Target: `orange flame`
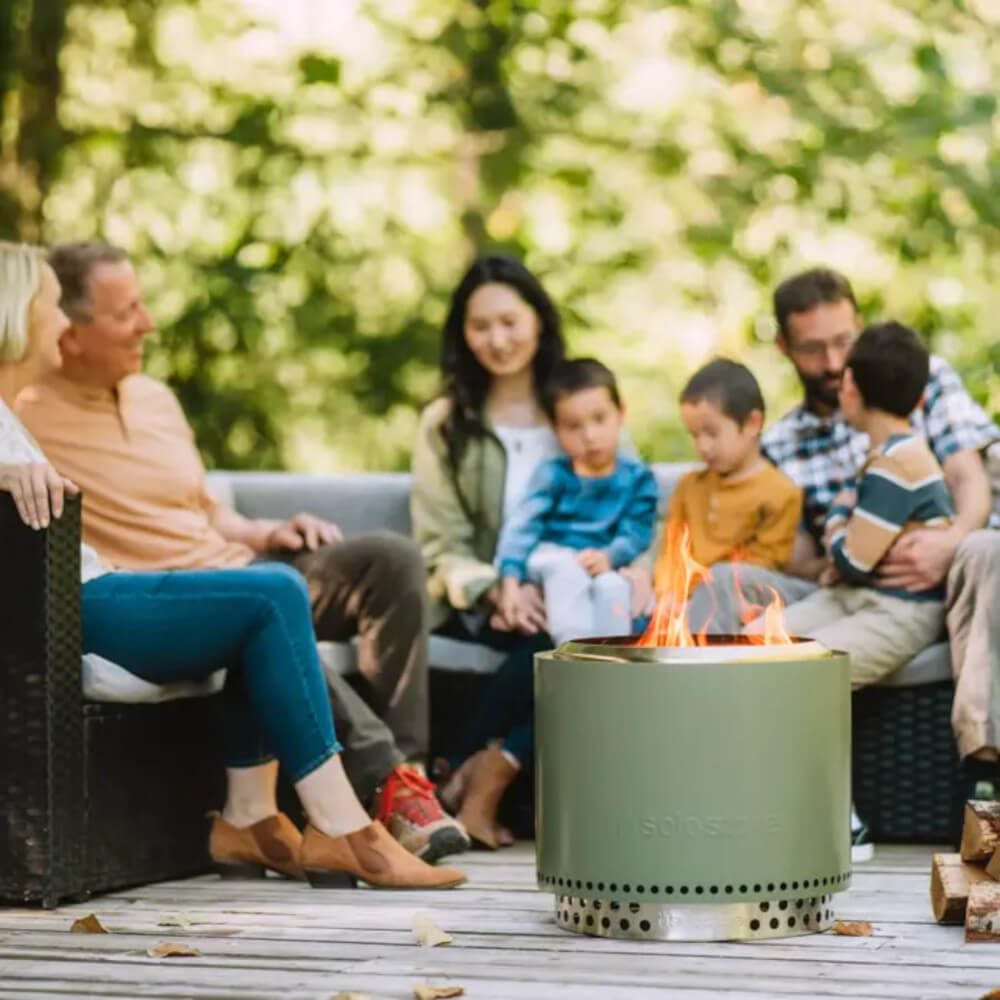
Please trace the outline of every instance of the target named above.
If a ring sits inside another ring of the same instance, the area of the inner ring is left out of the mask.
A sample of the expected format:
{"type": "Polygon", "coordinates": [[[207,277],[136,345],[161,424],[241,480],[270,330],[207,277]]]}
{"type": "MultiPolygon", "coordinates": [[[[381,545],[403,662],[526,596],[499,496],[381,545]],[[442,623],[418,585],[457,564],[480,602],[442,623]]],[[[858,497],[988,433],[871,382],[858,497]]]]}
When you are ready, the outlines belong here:
{"type": "MultiPolygon", "coordinates": [[[[706,583],[711,591],[711,570],[693,558],[688,525],[672,520],[666,526],[663,544],[656,563],[654,586],[657,600],[649,625],[636,644],[642,646],[688,647],[707,645],[711,615],[697,633],[692,633],[689,624],[689,596],[699,584],[706,583]]],[[[751,645],[793,643],[783,621],[784,602],[773,587],[768,587],[773,598],[766,607],[754,604],[746,599],[740,579],[738,567],[744,559],[740,553],[733,553],[734,583],[744,625],[755,623],[754,631],[745,635],[745,641],[751,645]]]]}

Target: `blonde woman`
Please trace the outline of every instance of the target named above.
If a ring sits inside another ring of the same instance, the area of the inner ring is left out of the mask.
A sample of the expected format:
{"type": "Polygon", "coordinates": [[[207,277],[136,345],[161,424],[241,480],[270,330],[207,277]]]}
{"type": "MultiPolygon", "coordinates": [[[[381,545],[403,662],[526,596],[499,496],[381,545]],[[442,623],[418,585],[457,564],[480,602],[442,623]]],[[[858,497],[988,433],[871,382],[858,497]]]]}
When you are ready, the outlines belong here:
{"type": "MultiPolygon", "coordinates": [[[[210,852],[222,874],[260,876],[268,869],[321,886],[353,885],[358,878],[378,887],[448,888],[464,882],[464,874],[452,868],[428,866],[401,847],[377,821],[373,824],[354,794],[343,771],[313,633],[308,595],[302,578],[283,564],[262,564],[244,569],[139,573],[112,570],[88,545],[81,552],[84,652],[98,653],[153,683],[204,677],[226,666],[227,802],[210,835],[210,852]],[[311,821],[303,836],[275,805],[276,758],[286,767],[311,821]]],[[[54,470],[13,412],[14,399],[24,387],[61,365],[59,341],[69,322],[61,310],[59,282],[38,248],[0,243],[0,490],[11,493],[22,520],[40,530],[62,514],[65,495],[78,490],[54,470]]]]}

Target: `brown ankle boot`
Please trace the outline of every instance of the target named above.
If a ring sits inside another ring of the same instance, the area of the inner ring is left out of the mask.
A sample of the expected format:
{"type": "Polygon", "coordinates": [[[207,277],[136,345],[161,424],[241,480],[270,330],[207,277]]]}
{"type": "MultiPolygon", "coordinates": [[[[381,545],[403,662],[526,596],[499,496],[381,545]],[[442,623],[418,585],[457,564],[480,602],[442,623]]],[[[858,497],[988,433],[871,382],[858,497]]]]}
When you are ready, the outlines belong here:
{"type": "Polygon", "coordinates": [[[303,836],[300,854],[300,864],[312,886],[318,888],[354,887],[359,879],[379,888],[417,888],[440,889],[456,887],[467,879],[463,872],[451,867],[431,867],[410,853],[393,839],[381,823],[376,821],[358,831],[339,837],[330,837],[311,825],[307,826],[303,836]]]}
{"type": "Polygon", "coordinates": [[[263,878],[267,869],[301,881],[305,876],[298,862],[302,835],[285,814],[280,812],[246,828],[237,828],[218,815],[214,817],[209,840],[209,853],[222,878],[263,878]]]}
{"type": "Polygon", "coordinates": [[[518,769],[498,747],[491,747],[480,753],[475,767],[470,774],[458,818],[475,844],[493,849],[513,843],[513,836],[496,823],[496,813],[504,793],[518,773],[518,769]]]}

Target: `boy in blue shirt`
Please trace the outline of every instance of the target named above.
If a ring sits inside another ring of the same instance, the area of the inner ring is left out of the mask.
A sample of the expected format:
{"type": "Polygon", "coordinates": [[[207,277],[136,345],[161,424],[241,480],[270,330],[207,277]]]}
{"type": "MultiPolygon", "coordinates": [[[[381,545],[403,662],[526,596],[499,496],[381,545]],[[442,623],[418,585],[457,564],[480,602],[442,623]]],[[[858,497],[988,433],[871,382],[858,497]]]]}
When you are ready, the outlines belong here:
{"type": "Polygon", "coordinates": [[[543,388],[543,405],[565,454],[542,463],[533,474],[524,500],[507,520],[498,543],[497,562],[501,578],[500,608],[516,601],[518,585],[528,580],[542,585],[550,635],[557,642],[598,635],[627,635],[631,630],[629,581],[618,572],[651,545],[658,500],[657,481],[647,466],[619,449],[624,412],[613,372],[595,359],[583,358],[561,362],[543,388]]]}

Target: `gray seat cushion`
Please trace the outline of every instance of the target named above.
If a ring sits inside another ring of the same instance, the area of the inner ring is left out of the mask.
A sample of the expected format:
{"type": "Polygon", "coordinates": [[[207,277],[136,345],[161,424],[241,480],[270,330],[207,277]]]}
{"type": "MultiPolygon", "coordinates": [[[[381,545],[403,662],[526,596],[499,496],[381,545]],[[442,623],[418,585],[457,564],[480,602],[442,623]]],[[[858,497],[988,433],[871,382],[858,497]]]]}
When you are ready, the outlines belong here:
{"type": "Polygon", "coordinates": [[[940,642],[926,648],[906,664],[884,679],[878,686],[885,687],[912,687],[952,679],[952,672],[949,643],[940,642]]]}
{"type": "MultiPolygon", "coordinates": [[[[463,671],[486,674],[494,672],[503,660],[504,654],[486,646],[443,636],[431,635],[429,645],[429,662],[432,669],[463,671]]],[[[357,668],[356,640],[346,643],[318,643],[320,657],[326,670],[342,674],[354,672],[357,668]]]]}

